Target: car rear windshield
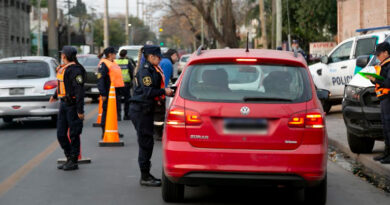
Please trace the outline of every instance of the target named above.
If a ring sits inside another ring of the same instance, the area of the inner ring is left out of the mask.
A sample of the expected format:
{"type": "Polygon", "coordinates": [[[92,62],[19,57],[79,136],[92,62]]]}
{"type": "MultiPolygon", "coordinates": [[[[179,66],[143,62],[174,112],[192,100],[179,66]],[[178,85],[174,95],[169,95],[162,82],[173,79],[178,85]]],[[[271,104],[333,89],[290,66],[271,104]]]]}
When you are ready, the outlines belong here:
{"type": "Polygon", "coordinates": [[[50,76],[50,72],[48,64],[45,62],[17,62],[15,63],[0,63],[0,80],[21,79],[31,79],[42,78],[46,78],[50,76]]]}
{"type": "Polygon", "coordinates": [[[311,97],[311,88],[308,77],[308,73],[304,68],[276,65],[250,65],[228,64],[212,64],[210,65],[198,65],[190,66],[185,75],[183,81],[183,85],[180,94],[183,98],[196,101],[221,102],[267,102],[271,103],[278,102],[295,103],[308,101],[311,97]]]}
{"type": "Polygon", "coordinates": [[[100,59],[96,56],[90,56],[86,57],[78,57],[78,61],[81,62],[79,63],[85,67],[97,67],[100,61],[100,59]]]}

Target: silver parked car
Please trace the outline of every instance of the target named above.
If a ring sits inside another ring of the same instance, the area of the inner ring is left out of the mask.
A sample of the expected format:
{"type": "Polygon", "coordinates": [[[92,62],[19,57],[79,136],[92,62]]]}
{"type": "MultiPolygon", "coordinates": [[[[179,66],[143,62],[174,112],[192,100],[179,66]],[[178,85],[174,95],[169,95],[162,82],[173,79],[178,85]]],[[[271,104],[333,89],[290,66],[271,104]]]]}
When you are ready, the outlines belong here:
{"type": "Polygon", "coordinates": [[[48,57],[35,56],[33,57],[19,57],[0,59],[0,118],[3,118],[3,121],[8,123],[13,121],[14,118],[29,117],[50,117],[54,125],[56,121],[59,108],[59,102],[49,103],[49,99],[55,92],[57,87],[56,70],[58,63],[54,58],[48,57]]]}

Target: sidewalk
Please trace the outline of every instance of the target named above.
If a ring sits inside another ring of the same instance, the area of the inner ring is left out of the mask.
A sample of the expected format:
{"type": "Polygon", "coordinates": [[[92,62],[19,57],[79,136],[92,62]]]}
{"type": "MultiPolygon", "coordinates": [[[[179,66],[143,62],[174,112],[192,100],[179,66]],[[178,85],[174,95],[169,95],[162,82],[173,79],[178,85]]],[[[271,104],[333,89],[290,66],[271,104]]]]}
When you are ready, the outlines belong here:
{"type": "Polygon", "coordinates": [[[373,160],[372,158],[377,155],[384,150],[384,141],[376,141],[373,152],[372,154],[355,154],[350,151],[347,140],[347,133],[341,111],[341,106],[336,106],[332,108],[330,115],[328,115],[326,120],[327,126],[329,145],[336,148],[361,164],[368,170],[377,175],[384,177],[388,180],[390,180],[390,165],[384,165],[380,163],[373,160]]]}

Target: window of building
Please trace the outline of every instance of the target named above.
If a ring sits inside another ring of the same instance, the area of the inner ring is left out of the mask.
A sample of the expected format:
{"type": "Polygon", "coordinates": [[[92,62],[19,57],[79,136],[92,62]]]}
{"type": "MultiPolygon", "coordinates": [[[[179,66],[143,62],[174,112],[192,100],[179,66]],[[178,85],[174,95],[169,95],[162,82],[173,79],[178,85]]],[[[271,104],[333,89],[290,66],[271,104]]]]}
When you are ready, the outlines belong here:
{"type": "Polygon", "coordinates": [[[26,5],[26,12],[29,13],[31,12],[31,5],[26,5]]]}
{"type": "Polygon", "coordinates": [[[21,8],[24,12],[25,10],[26,6],[25,8],[25,3],[21,3],[21,8]]]}
{"type": "Polygon", "coordinates": [[[21,40],[22,42],[23,45],[25,41],[24,37],[23,36],[21,40]]]}
{"type": "Polygon", "coordinates": [[[10,0],[10,5],[12,8],[15,4],[15,1],[14,0],[10,0]]]}
{"type": "Polygon", "coordinates": [[[30,39],[28,37],[26,40],[26,44],[29,44],[30,43],[30,39]]]}

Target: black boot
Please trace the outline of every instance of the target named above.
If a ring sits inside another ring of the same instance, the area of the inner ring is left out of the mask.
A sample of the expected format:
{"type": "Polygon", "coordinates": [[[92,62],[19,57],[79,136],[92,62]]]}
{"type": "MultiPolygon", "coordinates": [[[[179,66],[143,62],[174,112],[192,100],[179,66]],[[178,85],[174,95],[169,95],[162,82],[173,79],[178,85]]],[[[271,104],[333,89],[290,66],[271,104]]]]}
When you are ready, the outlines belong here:
{"type": "Polygon", "coordinates": [[[124,134],[120,133],[118,133],[119,137],[119,138],[123,138],[124,136],[124,134]]]}
{"type": "Polygon", "coordinates": [[[161,185],[161,180],[156,178],[148,172],[145,172],[141,174],[140,184],[143,186],[158,187],[162,186],[161,185]]]}
{"type": "Polygon", "coordinates": [[[386,157],[390,155],[390,146],[387,146],[386,144],[384,152],[380,155],[376,157],[372,158],[376,161],[380,161],[386,158],[386,157]]]}
{"type": "Polygon", "coordinates": [[[69,163],[65,164],[63,168],[64,172],[65,171],[77,170],[78,168],[78,156],[72,156],[69,161],[69,163]]]}
{"type": "Polygon", "coordinates": [[[58,169],[63,169],[65,165],[69,163],[70,161],[70,157],[67,156],[66,158],[66,162],[57,166],[58,169]]]}

